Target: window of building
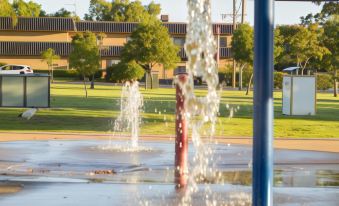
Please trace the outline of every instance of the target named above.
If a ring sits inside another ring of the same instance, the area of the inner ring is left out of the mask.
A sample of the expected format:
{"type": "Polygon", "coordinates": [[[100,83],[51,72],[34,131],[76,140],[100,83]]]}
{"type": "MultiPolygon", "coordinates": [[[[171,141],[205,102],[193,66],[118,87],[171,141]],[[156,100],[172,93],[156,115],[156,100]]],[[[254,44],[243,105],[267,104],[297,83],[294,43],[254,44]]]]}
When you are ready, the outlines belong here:
{"type": "Polygon", "coordinates": [[[186,66],[178,66],[173,72],[174,76],[175,75],[182,73],[186,73],[186,66]]]}
{"type": "Polygon", "coordinates": [[[119,63],[121,61],[119,60],[107,60],[106,64],[107,62],[107,66],[111,66],[119,63]]]}
{"type": "Polygon", "coordinates": [[[185,38],[183,37],[173,37],[173,40],[174,44],[179,46],[183,47],[185,43],[185,38]]]}
{"type": "MultiPolygon", "coordinates": [[[[223,36],[220,36],[220,40],[219,45],[220,48],[225,47],[227,47],[227,37],[223,36]]],[[[215,40],[217,43],[218,38],[219,37],[215,36],[215,40]]]]}
{"type": "Polygon", "coordinates": [[[220,45],[218,46],[223,47],[227,47],[227,37],[220,37],[220,45]]]}

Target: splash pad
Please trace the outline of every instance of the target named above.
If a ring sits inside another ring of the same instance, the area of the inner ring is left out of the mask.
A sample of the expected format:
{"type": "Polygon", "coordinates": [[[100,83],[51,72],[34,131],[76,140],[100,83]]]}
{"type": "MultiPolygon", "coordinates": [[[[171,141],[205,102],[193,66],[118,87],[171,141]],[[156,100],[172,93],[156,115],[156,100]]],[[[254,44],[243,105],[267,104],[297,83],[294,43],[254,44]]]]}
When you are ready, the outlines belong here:
{"type": "MultiPolygon", "coordinates": [[[[20,188],[15,192],[3,195],[0,203],[6,205],[141,205],[252,205],[252,193],[251,186],[252,180],[251,167],[252,151],[250,147],[235,145],[202,145],[198,134],[188,148],[188,158],[192,173],[185,173],[189,176],[188,191],[181,193],[174,189],[174,176],[175,168],[173,164],[174,151],[173,140],[166,142],[143,142],[139,145],[132,134],[131,142],[127,143],[114,141],[108,146],[106,142],[96,141],[47,141],[15,142],[1,143],[1,161],[0,165],[1,175],[1,187],[20,188]],[[140,146],[151,149],[140,150],[140,146]]],[[[260,144],[271,138],[270,111],[272,105],[264,104],[256,120],[255,149],[254,154],[255,177],[263,177],[264,181],[256,185],[260,191],[253,190],[255,195],[259,193],[265,198],[269,197],[265,205],[271,201],[278,205],[335,205],[339,201],[337,193],[338,181],[338,169],[337,154],[287,150],[277,150],[275,156],[275,177],[273,181],[273,157],[269,155],[268,161],[260,164],[257,157],[265,158],[272,148],[270,144],[260,144]],[[265,130],[259,129],[266,124],[270,126],[265,130]],[[265,169],[264,174],[257,173],[261,169],[265,169]],[[270,190],[273,183],[277,188],[270,190]]],[[[209,13],[208,1],[189,1],[190,4],[198,3],[197,10],[209,13]]],[[[264,82],[257,87],[257,91],[261,90],[269,80],[269,75],[261,79],[257,76],[257,82],[264,82]]],[[[268,93],[258,93],[258,102],[270,100],[268,87],[268,93]]],[[[193,55],[206,57],[208,63],[212,62],[209,53],[199,53],[193,55]]],[[[187,104],[193,106],[189,118],[193,118],[195,106],[200,109],[205,106],[187,104]]],[[[214,121],[214,112],[208,113],[206,121],[214,121]]],[[[213,41],[205,41],[211,43],[206,45],[207,50],[213,51],[213,41]]],[[[192,102],[199,103],[197,99],[188,97],[192,102]]],[[[193,41],[191,53],[197,45],[193,41]]],[[[198,126],[200,120],[206,120],[197,118],[198,126]]]]}
{"type": "MultiPolygon", "coordinates": [[[[0,187],[16,186],[22,188],[17,193],[9,194],[0,194],[0,203],[6,205],[72,205],[76,204],[87,205],[181,205],[183,193],[178,192],[175,188],[174,177],[174,155],[173,138],[159,141],[140,141],[140,145],[151,148],[151,151],[127,152],[99,149],[107,144],[107,140],[53,141],[34,141],[4,142],[0,144],[1,157],[0,168],[0,187]]],[[[335,205],[338,200],[337,191],[339,184],[337,177],[339,169],[337,155],[333,153],[289,150],[276,150],[275,160],[274,201],[276,205],[316,205],[322,203],[328,205],[335,205]]],[[[205,205],[205,188],[207,183],[215,199],[220,205],[251,205],[251,185],[252,179],[250,162],[252,157],[252,150],[250,146],[219,144],[214,147],[215,168],[219,173],[218,178],[197,182],[198,192],[191,194],[192,205],[205,205]]],[[[195,155],[193,144],[189,144],[188,149],[189,164],[193,164],[192,160],[195,155]]],[[[126,141],[114,141],[118,146],[126,141]]]]}

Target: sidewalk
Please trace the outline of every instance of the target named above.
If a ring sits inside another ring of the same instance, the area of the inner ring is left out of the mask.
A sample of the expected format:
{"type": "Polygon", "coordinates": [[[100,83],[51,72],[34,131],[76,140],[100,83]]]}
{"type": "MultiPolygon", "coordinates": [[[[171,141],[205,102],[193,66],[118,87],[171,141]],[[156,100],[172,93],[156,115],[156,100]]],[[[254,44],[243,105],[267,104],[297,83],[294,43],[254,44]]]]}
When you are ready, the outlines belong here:
{"type": "MultiPolygon", "coordinates": [[[[108,140],[111,136],[113,140],[116,138],[120,140],[129,138],[128,136],[114,137],[110,134],[106,133],[70,133],[48,132],[0,132],[0,142],[5,141],[35,140],[97,140],[108,140]]],[[[311,151],[334,152],[339,153],[339,138],[324,138],[320,139],[310,138],[274,138],[274,148],[281,149],[309,150],[311,151]]],[[[248,137],[216,137],[216,141],[220,143],[227,144],[239,144],[252,145],[252,138],[248,137]]],[[[174,136],[154,135],[144,135],[140,137],[141,140],[150,141],[174,141],[174,136]]]]}

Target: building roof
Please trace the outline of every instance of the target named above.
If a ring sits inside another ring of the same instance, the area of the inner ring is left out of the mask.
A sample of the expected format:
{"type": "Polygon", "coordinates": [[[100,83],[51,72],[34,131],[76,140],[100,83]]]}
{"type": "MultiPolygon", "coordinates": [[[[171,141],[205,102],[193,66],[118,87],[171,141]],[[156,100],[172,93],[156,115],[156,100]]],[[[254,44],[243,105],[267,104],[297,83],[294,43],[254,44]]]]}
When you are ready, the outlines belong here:
{"type": "Polygon", "coordinates": [[[0,30],[5,30],[26,31],[74,31],[75,27],[74,22],[72,18],[57,18],[41,17],[37,18],[25,17],[19,17],[18,20],[17,24],[13,27],[13,21],[11,17],[0,17],[0,30]]]}
{"type": "Polygon", "coordinates": [[[3,55],[10,56],[41,56],[41,53],[49,48],[53,48],[58,55],[63,56],[68,56],[71,51],[71,44],[66,42],[0,42],[0,56],[5,56],[3,55]]]}
{"type": "Polygon", "coordinates": [[[283,71],[294,71],[300,69],[300,67],[290,67],[283,69],[283,71]]]}
{"type": "MultiPolygon", "coordinates": [[[[138,23],[128,22],[121,22],[99,21],[75,21],[71,18],[55,17],[18,17],[18,23],[13,27],[13,21],[11,17],[0,17],[0,30],[29,31],[86,31],[112,33],[131,33],[136,27],[138,23]]],[[[168,28],[170,34],[186,34],[187,24],[183,23],[166,22],[162,24],[168,28]]],[[[220,35],[231,35],[233,32],[233,24],[218,23],[213,25],[213,30],[216,35],[218,26],[220,29],[220,35]]]]}
{"type": "Polygon", "coordinates": [[[0,67],[1,68],[9,66],[17,66],[26,67],[30,67],[28,65],[24,65],[14,64],[7,64],[0,67]]]}
{"type": "MultiPolygon", "coordinates": [[[[49,48],[50,48],[54,49],[56,54],[61,56],[63,57],[67,57],[71,52],[72,48],[71,43],[67,42],[0,42],[0,56],[41,56],[41,53],[49,48]]],[[[108,49],[102,50],[101,55],[104,57],[116,57],[120,56],[121,50],[124,47],[120,46],[110,46],[106,48],[108,49]]]]}
{"type": "MultiPolygon", "coordinates": [[[[72,49],[71,43],[67,42],[20,42],[4,41],[0,41],[0,56],[41,56],[41,53],[49,48],[54,49],[56,54],[66,58],[70,53],[72,49]]],[[[101,51],[101,57],[119,57],[121,53],[123,46],[108,46],[107,48],[101,51]]],[[[220,58],[230,58],[232,54],[230,48],[220,48],[220,58]]],[[[188,59],[185,53],[184,48],[180,48],[179,55],[183,60],[188,59]]]]}

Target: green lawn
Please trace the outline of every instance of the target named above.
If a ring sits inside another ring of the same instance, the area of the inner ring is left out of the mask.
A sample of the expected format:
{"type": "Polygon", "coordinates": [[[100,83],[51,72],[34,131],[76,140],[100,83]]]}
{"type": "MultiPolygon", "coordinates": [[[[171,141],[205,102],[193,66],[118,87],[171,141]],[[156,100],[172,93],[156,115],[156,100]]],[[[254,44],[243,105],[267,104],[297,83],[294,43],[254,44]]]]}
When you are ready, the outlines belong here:
{"type": "MultiPolygon", "coordinates": [[[[31,120],[27,121],[16,116],[25,109],[0,108],[0,130],[5,131],[48,131],[71,132],[110,132],[112,123],[119,112],[120,87],[106,86],[96,86],[96,90],[89,90],[89,99],[84,98],[84,93],[82,85],[66,84],[52,84],[51,93],[51,109],[41,109],[31,120]]],[[[318,94],[317,116],[303,116],[291,117],[281,115],[281,92],[275,92],[275,137],[313,137],[318,138],[339,137],[339,99],[332,97],[332,94],[318,94]]],[[[220,117],[217,126],[217,135],[224,136],[252,136],[252,96],[245,96],[244,92],[234,91],[223,91],[222,96],[222,102],[220,108],[220,117]],[[237,109],[233,118],[229,118],[230,112],[226,107],[227,103],[230,108],[237,109]]],[[[144,95],[144,105],[143,122],[141,126],[141,130],[142,134],[173,134],[174,128],[175,97],[173,88],[167,89],[146,90],[140,89],[144,95]]],[[[206,91],[198,90],[198,95],[203,95],[206,91]]]]}

